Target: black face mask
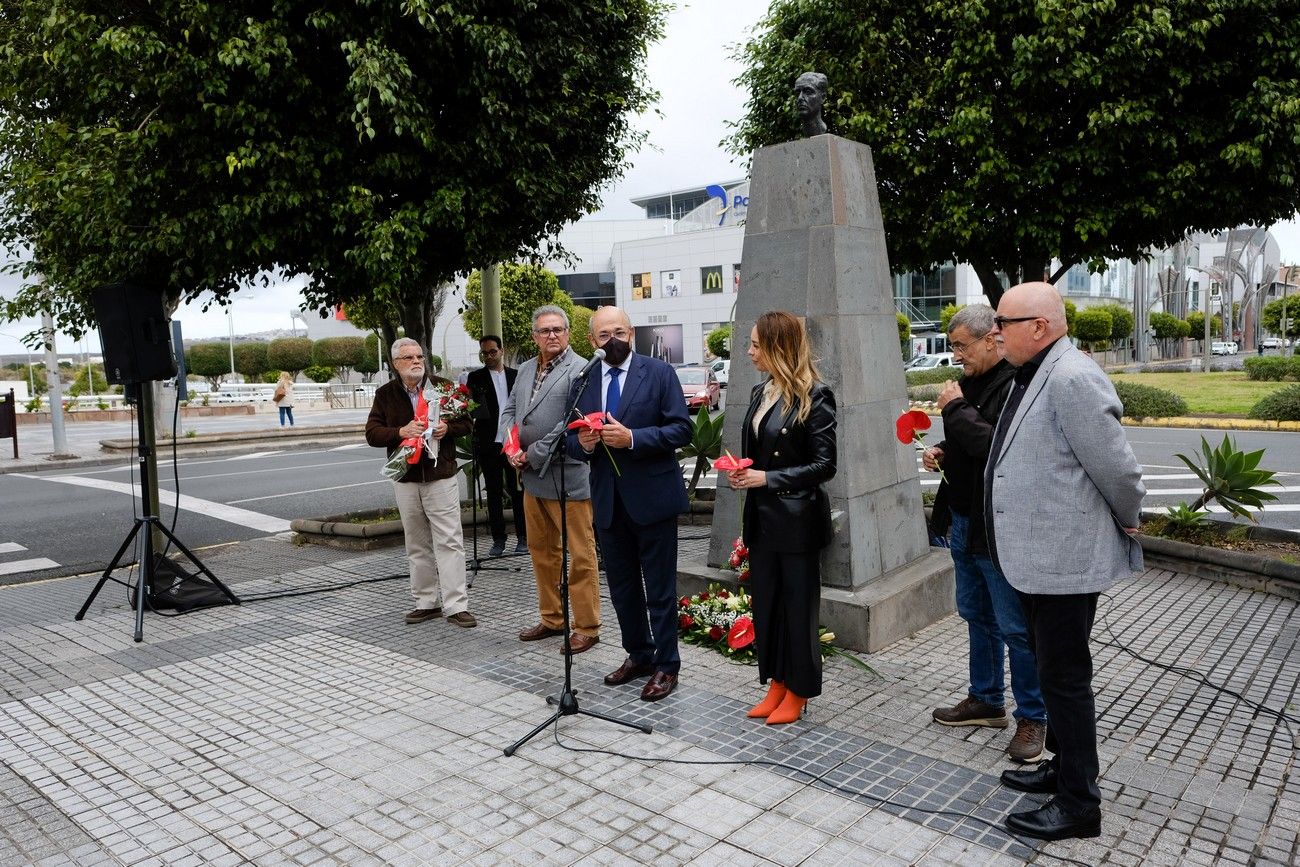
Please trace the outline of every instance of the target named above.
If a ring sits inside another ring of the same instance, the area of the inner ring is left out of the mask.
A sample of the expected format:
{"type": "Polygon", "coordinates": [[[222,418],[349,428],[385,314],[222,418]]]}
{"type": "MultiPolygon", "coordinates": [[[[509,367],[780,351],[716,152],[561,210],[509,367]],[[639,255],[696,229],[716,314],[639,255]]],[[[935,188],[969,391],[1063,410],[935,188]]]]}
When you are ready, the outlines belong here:
{"type": "Polygon", "coordinates": [[[611,366],[619,366],[626,360],[631,353],[632,347],[628,342],[612,335],[601,347],[605,352],[605,362],[611,366]]]}

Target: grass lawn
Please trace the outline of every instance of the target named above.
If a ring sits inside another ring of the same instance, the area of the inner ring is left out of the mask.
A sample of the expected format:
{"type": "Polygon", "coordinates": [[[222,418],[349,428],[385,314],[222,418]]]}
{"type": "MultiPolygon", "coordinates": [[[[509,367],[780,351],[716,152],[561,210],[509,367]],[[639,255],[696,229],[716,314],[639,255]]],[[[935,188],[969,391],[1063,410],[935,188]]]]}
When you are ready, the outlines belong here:
{"type": "Polygon", "coordinates": [[[1137,374],[1113,374],[1112,380],[1131,382],[1168,390],[1180,396],[1187,402],[1189,414],[1195,416],[1227,415],[1244,417],[1260,398],[1291,383],[1285,382],[1250,381],[1243,371],[1202,373],[1169,373],[1153,372],[1137,374]]]}

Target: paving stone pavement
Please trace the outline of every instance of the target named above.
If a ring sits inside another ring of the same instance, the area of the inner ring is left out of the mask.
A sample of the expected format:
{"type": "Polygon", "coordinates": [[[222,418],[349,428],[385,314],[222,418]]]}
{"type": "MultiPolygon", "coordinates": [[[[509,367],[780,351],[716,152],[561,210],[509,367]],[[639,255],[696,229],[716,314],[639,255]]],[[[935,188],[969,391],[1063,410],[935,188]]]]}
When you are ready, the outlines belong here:
{"type": "MultiPolygon", "coordinates": [[[[1295,777],[1295,734],[1287,724],[1197,680],[1154,667],[1133,655],[1194,671],[1250,700],[1295,716],[1300,667],[1300,623],[1294,602],[1156,569],[1120,585],[1103,602],[1094,634],[1104,809],[1102,837],[1047,845],[1015,840],[998,829],[1007,813],[1042,801],[1000,787],[1009,731],[935,727],[929,711],[962,697],[966,677],[965,625],[954,616],[869,658],[879,677],[836,657],[827,661],[825,692],[796,725],[772,730],[743,716],[760,693],[754,669],[684,644],[682,683],[669,700],[640,703],[637,684],[608,689],[599,679],[623,659],[607,597],[602,642],[575,660],[573,677],[582,708],[655,727],[649,735],[584,716],[566,717],[508,758],[501,751],[546,718],[563,674],[557,639],[521,644],[516,633],[535,622],[535,589],[526,557],[505,557],[477,576],[470,600],[481,627],[461,630],[441,620],[406,626],[405,559],[394,550],[359,555],[265,539],[201,552],[204,560],[245,602],[177,617],[147,616],[144,644],[131,642],[132,616],[121,588],[109,584],[82,623],[71,619],[94,583],[85,577],[0,588],[0,864],[810,864],[1203,864],[1300,862],[1300,784],[1295,777]]],[[[698,528],[683,527],[682,557],[699,561],[707,545],[698,528]]]]}

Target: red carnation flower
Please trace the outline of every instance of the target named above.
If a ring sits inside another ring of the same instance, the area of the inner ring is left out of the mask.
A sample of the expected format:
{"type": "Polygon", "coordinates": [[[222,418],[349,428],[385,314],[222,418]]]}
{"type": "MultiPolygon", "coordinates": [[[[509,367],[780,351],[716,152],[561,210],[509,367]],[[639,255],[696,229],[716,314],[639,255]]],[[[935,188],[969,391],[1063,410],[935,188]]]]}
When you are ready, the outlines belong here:
{"type": "Polygon", "coordinates": [[[896,433],[898,440],[904,444],[910,444],[919,439],[916,432],[931,429],[931,420],[925,412],[918,410],[909,410],[900,415],[896,421],[896,433]]]}
{"type": "Polygon", "coordinates": [[[721,640],[724,634],[722,627],[715,625],[710,628],[708,633],[709,639],[715,642],[721,640]]]}
{"type": "Polygon", "coordinates": [[[679,607],[684,608],[688,607],[690,604],[690,597],[686,596],[682,596],[679,601],[679,607]]]}
{"type": "Polygon", "coordinates": [[[709,592],[703,592],[698,595],[698,600],[701,602],[707,601],[711,598],[709,592]]]}
{"type": "Polygon", "coordinates": [[[726,599],[730,597],[729,591],[724,590],[720,590],[717,595],[719,599],[726,599]]]}
{"type": "Polygon", "coordinates": [[[750,569],[745,569],[738,574],[738,581],[743,583],[749,579],[750,573],[750,569]]]}
{"type": "Polygon", "coordinates": [[[684,630],[688,629],[694,625],[694,618],[688,614],[682,613],[679,618],[679,628],[684,630]]]}

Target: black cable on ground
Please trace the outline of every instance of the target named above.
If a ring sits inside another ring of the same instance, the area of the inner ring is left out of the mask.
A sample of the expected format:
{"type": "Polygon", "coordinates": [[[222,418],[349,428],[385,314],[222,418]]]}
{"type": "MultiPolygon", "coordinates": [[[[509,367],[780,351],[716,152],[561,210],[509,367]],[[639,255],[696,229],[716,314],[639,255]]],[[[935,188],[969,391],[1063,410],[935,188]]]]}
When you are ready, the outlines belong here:
{"type": "Polygon", "coordinates": [[[887,806],[902,810],[975,822],[983,825],[1032,849],[1037,853],[1067,864],[1092,867],[1087,863],[1034,848],[1045,841],[1024,838],[1008,830],[1004,826],[972,814],[949,810],[923,807],[904,803],[865,792],[856,790],[827,781],[825,777],[830,771],[819,774],[804,769],[768,759],[732,760],[694,760],[640,756],[594,747],[578,747],[567,744],[560,740],[557,717],[553,727],[555,743],[561,748],[572,752],[600,754],[646,763],[710,766],[764,766],[794,772],[809,778],[809,782],[819,783],[835,791],[852,797],[869,799],[879,806],[887,806]]]}

